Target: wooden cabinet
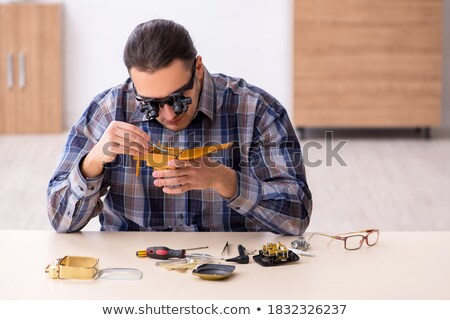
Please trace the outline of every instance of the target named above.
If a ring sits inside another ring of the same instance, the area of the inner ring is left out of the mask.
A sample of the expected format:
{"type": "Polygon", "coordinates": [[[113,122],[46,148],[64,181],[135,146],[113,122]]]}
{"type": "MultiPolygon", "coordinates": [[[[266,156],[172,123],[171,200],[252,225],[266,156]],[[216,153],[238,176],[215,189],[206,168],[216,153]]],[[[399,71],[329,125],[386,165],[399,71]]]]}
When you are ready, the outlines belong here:
{"type": "Polygon", "coordinates": [[[299,127],[431,127],[440,125],[441,101],[442,0],[294,0],[294,124],[299,127]]]}
{"type": "Polygon", "coordinates": [[[62,118],[61,45],[61,6],[57,4],[27,4],[0,4],[0,133],[52,133],[61,132],[63,127],[62,118]]]}

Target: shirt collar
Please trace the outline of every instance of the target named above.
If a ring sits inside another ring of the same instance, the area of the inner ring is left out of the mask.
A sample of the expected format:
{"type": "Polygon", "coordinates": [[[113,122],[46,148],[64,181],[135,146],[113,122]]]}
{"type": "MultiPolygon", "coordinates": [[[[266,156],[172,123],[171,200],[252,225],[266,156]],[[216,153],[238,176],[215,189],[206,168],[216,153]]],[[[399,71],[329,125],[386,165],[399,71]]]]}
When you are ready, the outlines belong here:
{"type": "MultiPolygon", "coordinates": [[[[216,105],[217,101],[216,94],[216,90],[210,73],[204,67],[204,74],[203,85],[198,104],[197,112],[196,117],[199,111],[207,116],[212,121],[214,121],[216,114],[217,110],[216,105]]],[[[127,79],[126,86],[128,93],[128,97],[129,101],[128,110],[132,114],[128,121],[129,123],[133,123],[145,121],[148,121],[144,113],[141,112],[137,102],[135,98],[132,84],[131,79],[127,79]]]]}
{"type": "Polygon", "coordinates": [[[215,120],[216,113],[217,111],[216,107],[217,103],[217,99],[216,90],[211,75],[205,67],[204,70],[204,74],[203,85],[199,100],[198,106],[197,113],[200,111],[213,121],[215,120]]]}

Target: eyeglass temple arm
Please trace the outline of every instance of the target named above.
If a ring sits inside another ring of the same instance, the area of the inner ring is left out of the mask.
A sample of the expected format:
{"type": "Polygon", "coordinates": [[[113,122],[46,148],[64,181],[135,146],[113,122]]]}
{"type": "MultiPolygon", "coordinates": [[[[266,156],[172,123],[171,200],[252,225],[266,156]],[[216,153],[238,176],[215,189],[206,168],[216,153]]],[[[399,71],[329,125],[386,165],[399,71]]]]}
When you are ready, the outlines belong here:
{"type": "Polygon", "coordinates": [[[369,233],[374,232],[379,230],[377,229],[365,229],[367,230],[363,230],[351,232],[342,233],[336,234],[339,235],[347,235],[351,234],[364,233],[369,233]]]}
{"type": "Polygon", "coordinates": [[[331,238],[331,240],[326,244],[329,245],[335,238],[336,240],[336,236],[333,236],[321,233],[314,233],[307,239],[309,240],[315,235],[319,235],[331,238]]]}

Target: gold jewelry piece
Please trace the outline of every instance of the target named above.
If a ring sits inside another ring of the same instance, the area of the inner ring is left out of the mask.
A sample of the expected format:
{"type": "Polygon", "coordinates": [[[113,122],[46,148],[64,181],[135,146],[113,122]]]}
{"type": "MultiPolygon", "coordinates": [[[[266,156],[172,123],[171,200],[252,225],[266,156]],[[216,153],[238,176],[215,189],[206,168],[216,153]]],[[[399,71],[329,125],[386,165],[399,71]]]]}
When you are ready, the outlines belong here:
{"type": "Polygon", "coordinates": [[[189,149],[183,149],[171,147],[165,147],[159,144],[153,142],[149,142],[152,147],[151,151],[140,156],[133,156],[133,158],[136,162],[136,176],[139,176],[140,168],[140,161],[145,159],[147,166],[152,167],[156,170],[173,169],[173,168],[167,166],[168,161],[176,159],[183,161],[192,160],[217,152],[217,151],[226,149],[232,146],[233,142],[189,149]]]}
{"type": "Polygon", "coordinates": [[[96,278],[98,271],[98,267],[99,259],[91,257],[71,256],[65,256],[64,258],[58,259],[53,263],[48,265],[45,270],[46,274],[47,272],[51,278],[56,279],[71,279],[92,280],[96,278]]]}

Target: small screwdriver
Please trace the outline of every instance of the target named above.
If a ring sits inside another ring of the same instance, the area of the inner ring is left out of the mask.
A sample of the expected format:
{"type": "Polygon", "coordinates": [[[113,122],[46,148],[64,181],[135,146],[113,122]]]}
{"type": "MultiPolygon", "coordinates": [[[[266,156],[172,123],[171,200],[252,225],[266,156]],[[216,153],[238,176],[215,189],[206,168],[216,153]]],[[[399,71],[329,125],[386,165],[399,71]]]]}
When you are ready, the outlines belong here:
{"type": "Polygon", "coordinates": [[[167,247],[161,246],[156,246],[152,247],[149,247],[145,250],[140,250],[136,252],[137,257],[148,257],[156,259],[164,260],[172,258],[179,258],[181,259],[186,257],[186,251],[193,250],[204,249],[208,248],[207,246],[203,247],[199,247],[186,249],[175,250],[167,247]]]}

